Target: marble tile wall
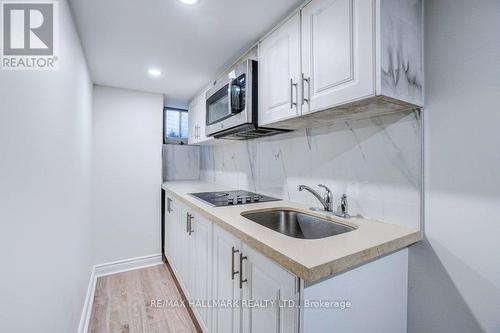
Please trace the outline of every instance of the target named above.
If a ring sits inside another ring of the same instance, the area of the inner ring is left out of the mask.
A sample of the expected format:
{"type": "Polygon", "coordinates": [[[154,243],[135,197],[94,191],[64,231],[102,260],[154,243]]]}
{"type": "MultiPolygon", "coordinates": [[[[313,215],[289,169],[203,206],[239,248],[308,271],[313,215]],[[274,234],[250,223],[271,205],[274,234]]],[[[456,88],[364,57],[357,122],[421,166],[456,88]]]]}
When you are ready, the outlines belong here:
{"type": "Polygon", "coordinates": [[[418,105],[423,105],[424,81],[423,58],[423,0],[381,0],[380,5],[381,17],[379,21],[380,27],[380,55],[381,77],[381,94],[418,105]]]}
{"type": "Polygon", "coordinates": [[[164,144],[162,148],[162,175],[163,181],[188,180],[198,180],[200,176],[200,147],[198,146],[181,145],[173,144],[164,144]]]}
{"type": "Polygon", "coordinates": [[[297,131],[272,137],[214,146],[205,146],[201,148],[201,179],[235,188],[250,190],[264,194],[277,196],[288,200],[315,206],[319,204],[311,194],[296,190],[299,183],[313,186],[322,183],[330,187],[334,193],[335,204],[339,205],[340,197],[344,192],[348,195],[350,213],[368,218],[418,228],[420,209],[420,114],[415,111],[356,121],[348,121],[329,127],[297,131]]]}

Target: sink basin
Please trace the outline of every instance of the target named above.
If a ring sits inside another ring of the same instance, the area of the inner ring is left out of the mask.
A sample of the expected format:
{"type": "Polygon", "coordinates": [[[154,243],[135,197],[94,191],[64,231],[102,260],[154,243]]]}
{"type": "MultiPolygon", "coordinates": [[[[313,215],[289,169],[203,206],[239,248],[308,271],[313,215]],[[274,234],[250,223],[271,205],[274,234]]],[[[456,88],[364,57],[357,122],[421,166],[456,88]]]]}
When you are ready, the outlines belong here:
{"type": "Polygon", "coordinates": [[[312,215],[292,210],[284,209],[274,210],[254,212],[245,212],[240,215],[263,226],[288,236],[303,239],[318,239],[340,234],[354,230],[354,228],[312,215]]]}

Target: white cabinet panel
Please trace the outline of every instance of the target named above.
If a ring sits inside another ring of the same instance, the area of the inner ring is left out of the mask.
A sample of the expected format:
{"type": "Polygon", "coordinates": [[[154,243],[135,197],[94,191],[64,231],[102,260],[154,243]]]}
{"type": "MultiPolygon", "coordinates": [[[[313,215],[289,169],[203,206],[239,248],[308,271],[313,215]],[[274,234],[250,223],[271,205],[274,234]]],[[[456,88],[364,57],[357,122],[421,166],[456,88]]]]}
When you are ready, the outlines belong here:
{"type": "Polygon", "coordinates": [[[304,7],[302,11],[302,70],[304,74],[303,86],[304,92],[304,103],[302,114],[321,110],[374,95],[374,29],[373,18],[374,10],[373,1],[363,0],[314,0],[304,7]]]}
{"type": "Polygon", "coordinates": [[[352,41],[353,43],[352,34],[353,21],[352,10],[352,1],[348,0],[336,0],[316,12],[312,19],[312,26],[314,30],[311,34],[313,38],[311,42],[312,49],[311,52],[314,56],[313,67],[313,72],[315,73],[313,85],[316,91],[322,91],[353,79],[353,66],[352,41]]]}
{"type": "MultiPolygon", "coordinates": [[[[240,269],[239,264],[240,245],[241,243],[238,239],[219,227],[214,226],[213,249],[213,300],[218,302],[225,301],[241,301],[241,293],[238,282],[240,269]]],[[[223,333],[236,333],[240,332],[241,309],[239,307],[221,306],[214,308],[212,319],[212,332],[223,333]]]]}
{"type": "Polygon", "coordinates": [[[202,142],[212,139],[211,137],[207,137],[206,134],[206,93],[207,92],[203,91],[199,98],[200,98],[198,106],[199,110],[198,111],[198,123],[197,121],[199,128],[198,130],[199,134],[199,140],[202,142]]]}
{"type": "Polygon", "coordinates": [[[242,253],[247,259],[243,261],[242,274],[243,278],[247,280],[243,285],[243,300],[257,300],[274,301],[274,307],[243,307],[242,325],[244,333],[272,332],[281,333],[290,333],[298,331],[298,311],[294,308],[289,308],[279,305],[289,304],[284,302],[296,300],[297,281],[296,277],[267,258],[245,245],[242,245],[242,253]]]}
{"type": "Polygon", "coordinates": [[[189,105],[189,125],[188,144],[198,144],[209,141],[214,139],[211,137],[206,137],[205,131],[206,121],[206,91],[204,91],[192,99],[189,105]]]}
{"type": "Polygon", "coordinates": [[[260,43],[259,48],[259,124],[264,125],[279,120],[295,116],[300,113],[299,102],[299,95],[298,82],[300,78],[300,18],[298,13],[260,43]]]}
{"type": "Polygon", "coordinates": [[[304,300],[312,300],[329,302],[338,301],[338,308],[321,308],[305,307],[303,318],[304,333],[329,332],[355,333],[362,332],[373,332],[396,333],[406,332],[408,272],[408,250],[404,249],[361,266],[309,286],[304,289],[304,300]]]}
{"type": "Polygon", "coordinates": [[[177,208],[174,200],[168,196],[166,196],[165,222],[164,237],[165,250],[165,254],[168,260],[172,263],[175,261],[173,257],[175,253],[176,227],[175,223],[178,223],[177,208]]]}
{"type": "Polygon", "coordinates": [[[188,222],[189,224],[188,215],[189,213],[186,206],[178,202],[177,205],[179,212],[178,228],[176,235],[177,239],[176,246],[176,253],[175,258],[176,262],[176,266],[178,273],[177,277],[186,296],[189,300],[191,297],[193,274],[193,272],[191,268],[192,244],[189,237],[188,230],[188,222]]]}
{"type": "MultiPolygon", "coordinates": [[[[193,296],[195,301],[206,303],[211,299],[212,267],[212,223],[198,215],[193,215],[191,222],[191,236],[194,242],[194,249],[192,258],[192,262],[190,266],[194,274],[192,288],[194,289],[193,296]]],[[[194,305],[194,311],[200,325],[205,332],[210,331],[211,313],[208,307],[194,305]]]]}
{"type": "MultiPolygon", "coordinates": [[[[165,226],[165,254],[185,295],[188,300],[204,302],[205,304],[211,299],[212,287],[212,243],[213,235],[212,231],[213,225],[211,222],[197,215],[192,214],[190,209],[185,205],[167,194],[166,199],[165,226]]],[[[194,302],[193,311],[200,325],[204,332],[210,332],[211,322],[211,313],[207,307],[201,306],[196,306],[196,302],[194,302]]]]}
{"type": "Polygon", "coordinates": [[[188,107],[188,143],[191,144],[195,144],[196,142],[196,135],[197,111],[196,99],[193,99],[190,103],[188,107]]]}

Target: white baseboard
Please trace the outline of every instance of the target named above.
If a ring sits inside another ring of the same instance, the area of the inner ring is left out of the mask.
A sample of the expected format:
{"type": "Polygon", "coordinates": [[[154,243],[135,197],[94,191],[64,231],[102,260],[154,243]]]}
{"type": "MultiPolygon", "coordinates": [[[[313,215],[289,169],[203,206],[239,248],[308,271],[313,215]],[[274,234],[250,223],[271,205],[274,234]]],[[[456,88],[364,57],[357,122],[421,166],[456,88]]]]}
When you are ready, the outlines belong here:
{"type": "Polygon", "coordinates": [[[92,305],[94,297],[97,278],[95,275],[95,265],[92,268],[86,295],[83,307],[79,325],[78,329],[78,333],[87,333],[91,315],[92,309],[92,305]]]}
{"type": "Polygon", "coordinates": [[[96,277],[99,277],[119,273],[140,268],[143,268],[160,264],[162,263],[162,258],[161,254],[156,254],[140,257],[127,259],[113,262],[96,265],[94,267],[96,277]]]}
{"type": "Polygon", "coordinates": [[[89,325],[95,291],[97,278],[104,276],[157,265],[162,264],[162,254],[156,254],[140,257],[127,259],[118,261],[95,265],[92,268],[87,291],[80,321],[78,329],[78,333],[87,333],[89,325]]]}

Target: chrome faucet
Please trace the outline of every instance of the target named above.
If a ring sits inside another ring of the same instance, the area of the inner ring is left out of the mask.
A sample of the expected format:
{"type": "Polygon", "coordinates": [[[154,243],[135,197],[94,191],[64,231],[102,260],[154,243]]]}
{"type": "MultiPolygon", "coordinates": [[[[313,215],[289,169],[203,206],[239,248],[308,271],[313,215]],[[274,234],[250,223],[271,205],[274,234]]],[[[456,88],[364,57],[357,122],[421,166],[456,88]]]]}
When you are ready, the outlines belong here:
{"type": "Polygon", "coordinates": [[[325,211],[332,212],[334,211],[333,204],[333,195],[331,190],[326,186],[322,184],[317,185],[325,189],[325,193],[323,199],[316,191],[310,187],[305,185],[299,185],[298,188],[299,191],[306,190],[312,194],[320,201],[323,206],[325,211]]]}
{"type": "MultiPolygon", "coordinates": [[[[344,218],[350,218],[348,211],[348,203],[346,194],[343,194],[341,198],[340,211],[335,211],[333,201],[333,194],[331,190],[326,186],[320,183],[318,186],[325,189],[325,193],[323,197],[310,187],[305,185],[299,185],[298,188],[299,191],[306,190],[315,196],[321,203],[323,205],[324,211],[329,212],[337,216],[344,218]]],[[[311,208],[311,210],[319,210],[315,208],[311,208]]]]}

